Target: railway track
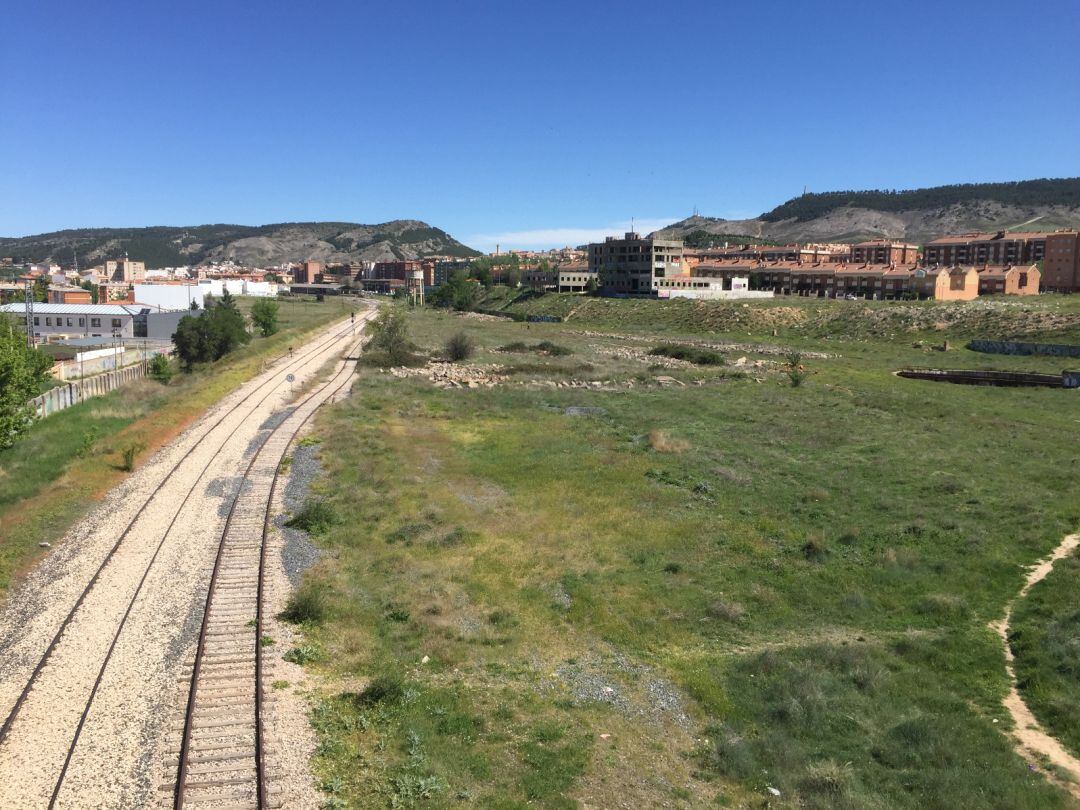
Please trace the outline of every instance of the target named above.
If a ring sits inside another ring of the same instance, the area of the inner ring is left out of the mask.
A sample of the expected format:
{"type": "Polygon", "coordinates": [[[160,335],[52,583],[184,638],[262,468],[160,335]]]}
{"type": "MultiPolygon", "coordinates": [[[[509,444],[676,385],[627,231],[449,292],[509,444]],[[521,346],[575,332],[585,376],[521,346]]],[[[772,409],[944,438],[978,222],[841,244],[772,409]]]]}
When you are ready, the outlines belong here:
{"type": "Polygon", "coordinates": [[[173,804],[174,808],[226,806],[240,808],[271,808],[281,806],[270,794],[263,720],[265,702],[264,687],[268,675],[263,653],[266,556],[273,498],[277,488],[282,460],[295,438],[320,405],[350,383],[352,363],[345,361],[341,370],[266,438],[248,465],[241,488],[231,506],[216,557],[192,669],[181,738],[176,763],[177,773],[173,804]]]}
{"type": "MultiPolygon", "coordinates": [[[[354,333],[354,324],[335,329],[328,336],[284,362],[266,379],[230,404],[228,397],[220,409],[223,414],[193,436],[194,440],[157,485],[162,486],[177,473],[194,452],[212,436],[221,438],[188,491],[189,498],[219,454],[235,433],[233,414],[239,414],[242,422],[247,412],[241,406],[256,400],[251,412],[280,390],[280,386],[290,372],[325,355],[332,358],[344,337],[354,333]]],[[[31,672],[0,729],[0,748],[5,744],[40,676],[46,671],[55,652],[64,640],[72,622],[96,587],[103,573],[121,550],[132,529],[144,515],[153,498],[152,493],[136,511],[85,586],[31,672]]],[[[178,504],[159,541],[119,622],[86,702],[49,801],[50,808],[55,804],[92,703],[116,644],[161,548],[169,536],[184,505],[183,501],[178,504]]],[[[350,362],[344,361],[334,378],[297,404],[281,425],[294,425],[299,413],[305,422],[326,397],[321,395],[333,384],[347,385],[350,362]],[[347,382],[339,382],[344,373],[347,382]]],[[[252,479],[245,475],[244,482],[233,500],[227,527],[239,527],[245,519],[232,516],[239,504],[248,497],[247,489],[252,479]]],[[[268,456],[261,451],[272,441],[279,442],[283,434],[280,426],[267,435],[251,462],[268,456]]]]}

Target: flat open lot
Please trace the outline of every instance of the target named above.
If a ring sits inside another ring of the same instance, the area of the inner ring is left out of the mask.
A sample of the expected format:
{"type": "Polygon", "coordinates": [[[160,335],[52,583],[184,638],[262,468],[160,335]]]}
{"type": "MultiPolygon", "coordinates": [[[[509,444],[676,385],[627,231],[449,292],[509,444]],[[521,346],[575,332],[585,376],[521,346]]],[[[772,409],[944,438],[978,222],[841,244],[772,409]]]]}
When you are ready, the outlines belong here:
{"type": "Polygon", "coordinates": [[[320,456],[327,473],[315,490],[336,519],[318,540],[329,552],[303,587],[306,642],[294,653],[325,678],[313,718],[322,740],[316,765],[331,800],[363,807],[424,801],[433,806],[565,806],[1060,807],[1071,799],[1014,750],[1001,701],[1007,690],[1003,652],[991,627],[1023,582],[1023,570],[1080,524],[1075,437],[1080,418],[1080,391],[968,387],[895,378],[902,365],[1061,371],[1067,359],[981,355],[962,348],[971,336],[1077,341],[1080,301],[987,302],[961,307],[786,300],[759,306],[603,301],[547,295],[508,310],[572,314],[566,324],[529,324],[428,311],[409,315],[413,341],[437,355],[448,336],[462,329],[478,344],[472,386],[449,386],[419,370],[398,376],[368,367],[354,396],[319,417],[320,456]],[[719,365],[693,365],[645,354],[658,344],[675,342],[723,354],[719,365]],[[800,350],[801,385],[791,385],[791,350],[800,350]],[[542,340],[568,351],[537,350],[542,340]]]}

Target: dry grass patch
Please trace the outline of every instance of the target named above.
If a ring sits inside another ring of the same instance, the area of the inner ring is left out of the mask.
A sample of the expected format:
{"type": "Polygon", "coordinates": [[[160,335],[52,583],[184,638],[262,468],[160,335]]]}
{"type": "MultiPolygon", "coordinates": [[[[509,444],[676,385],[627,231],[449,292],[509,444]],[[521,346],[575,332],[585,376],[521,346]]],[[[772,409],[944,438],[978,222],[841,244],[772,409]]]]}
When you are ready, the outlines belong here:
{"type": "Polygon", "coordinates": [[[650,448],[657,452],[679,454],[691,449],[688,441],[673,437],[664,430],[654,429],[649,433],[648,440],[650,448]]]}

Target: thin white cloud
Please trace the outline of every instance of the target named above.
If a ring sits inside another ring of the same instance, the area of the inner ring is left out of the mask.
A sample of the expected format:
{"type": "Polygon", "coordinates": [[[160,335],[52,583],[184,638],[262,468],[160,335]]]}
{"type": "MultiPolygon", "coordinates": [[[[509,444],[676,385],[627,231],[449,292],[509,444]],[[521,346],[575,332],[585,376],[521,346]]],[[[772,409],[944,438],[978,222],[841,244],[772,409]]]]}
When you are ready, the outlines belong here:
{"type": "MultiPolygon", "coordinates": [[[[602,241],[606,236],[620,236],[631,229],[631,221],[627,220],[604,227],[584,228],[567,227],[514,231],[491,234],[476,234],[463,240],[466,244],[485,251],[491,251],[497,246],[504,251],[510,249],[527,249],[538,250],[568,246],[575,246],[592,242],[602,241]]],[[[674,216],[665,218],[633,219],[633,230],[643,235],[665,227],[681,219],[681,217],[674,216]]]]}

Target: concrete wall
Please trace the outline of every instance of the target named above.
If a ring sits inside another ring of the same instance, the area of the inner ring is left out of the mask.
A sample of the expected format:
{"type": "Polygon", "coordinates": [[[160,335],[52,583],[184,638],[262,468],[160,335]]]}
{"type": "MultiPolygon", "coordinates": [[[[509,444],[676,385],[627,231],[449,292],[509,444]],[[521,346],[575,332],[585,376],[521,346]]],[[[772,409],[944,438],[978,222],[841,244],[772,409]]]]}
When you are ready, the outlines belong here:
{"type": "Polygon", "coordinates": [[[165,312],[157,313],[147,313],[147,338],[158,340],[171,340],[180,320],[187,315],[200,315],[203,309],[194,312],[190,311],[165,312]]]}
{"type": "Polygon", "coordinates": [[[146,373],[146,363],[140,363],[136,365],[87,378],[79,382],[70,382],[52,389],[30,401],[37,415],[42,418],[69,407],[91,397],[105,394],[125,384],[144,377],[146,373]]]}

